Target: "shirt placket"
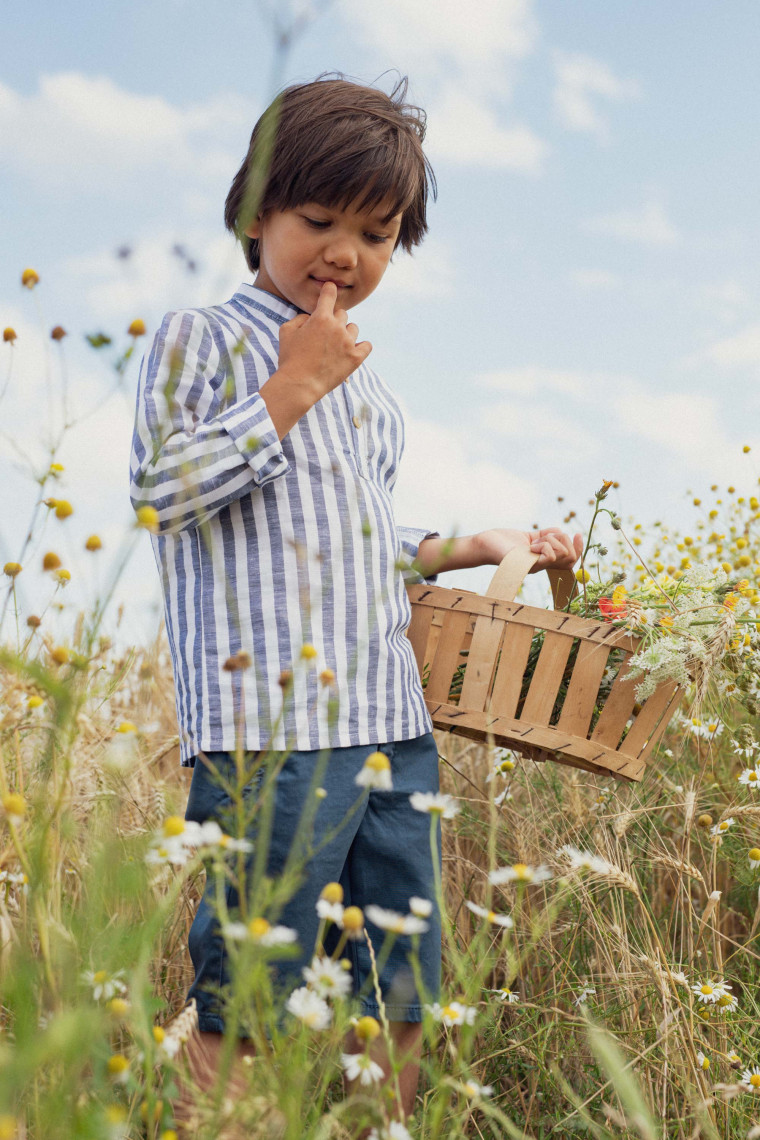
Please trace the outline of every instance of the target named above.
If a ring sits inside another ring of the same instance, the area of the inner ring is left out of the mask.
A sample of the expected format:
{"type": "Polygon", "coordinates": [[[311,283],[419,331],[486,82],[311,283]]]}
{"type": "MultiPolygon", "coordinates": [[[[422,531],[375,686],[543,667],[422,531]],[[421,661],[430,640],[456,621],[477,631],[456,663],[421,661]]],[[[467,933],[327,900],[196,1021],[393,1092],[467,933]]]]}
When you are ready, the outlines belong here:
{"type": "Polygon", "coordinates": [[[349,393],[349,382],[347,381],[341,386],[348,417],[354,454],[359,474],[366,479],[370,478],[368,459],[368,437],[367,416],[364,401],[359,399],[354,399],[353,389],[349,393]]]}

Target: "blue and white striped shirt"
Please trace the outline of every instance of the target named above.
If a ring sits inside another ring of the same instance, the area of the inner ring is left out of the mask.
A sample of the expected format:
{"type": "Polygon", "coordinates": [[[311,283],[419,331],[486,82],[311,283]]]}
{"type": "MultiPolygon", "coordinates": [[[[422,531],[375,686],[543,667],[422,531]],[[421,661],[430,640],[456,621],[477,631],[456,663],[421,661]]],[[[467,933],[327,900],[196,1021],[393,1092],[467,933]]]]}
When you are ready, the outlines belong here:
{"type": "Polygon", "coordinates": [[[190,766],[200,750],[233,750],[239,739],[245,749],[319,749],[411,739],[432,729],[406,628],[411,616],[404,580],[423,580],[409,568],[421,541],[435,532],[395,526],[391,494],[403,448],[403,419],[392,392],[366,364],[312,407],[280,442],[259,390],[277,367],[279,328],[299,310],[256,286],[243,284],[227,304],[167,313],[141,365],[130,472],[132,505],[151,505],[158,513],[160,531],[151,538],[163,588],[166,626],[172,655],[182,766],[190,766]],[[244,650],[254,662],[247,670],[225,671],[224,662],[244,650]],[[313,645],[318,654],[312,662],[301,657],[303,645],[313,645]],[[289,687],[279,684],[283,671],[293,672],[289,687]],[[328,668],[336,675],[333,684],[319,675],[328,668]]]}

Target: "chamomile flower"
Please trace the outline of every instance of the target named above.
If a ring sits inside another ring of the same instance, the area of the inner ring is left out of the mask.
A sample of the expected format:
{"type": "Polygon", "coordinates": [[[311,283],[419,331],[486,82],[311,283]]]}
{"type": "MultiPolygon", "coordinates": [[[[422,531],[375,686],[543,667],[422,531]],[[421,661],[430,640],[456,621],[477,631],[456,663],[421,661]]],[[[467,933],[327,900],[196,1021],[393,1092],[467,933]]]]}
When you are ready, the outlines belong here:
{"type": "Polygon", "coordinates": [[[419,918],[427,918],[432,914],[433,908],[433,904],[431,900],[425,899],[415,896],[409,898],[409,909],[411,914],[419,918]]]}
{"type": "Polygon", "coordinates": [[[707,1071],[710,1066],[710,1060],[702,1051],[698,1051],[696,1055],[698,1068],[699,1068],[703,1071],[707,1071]]]}
{"type": "Polygon", "coordinates": [[[401,1122],[397,1121],[392,1121],[388,1125],[380,1130],[373,1128],[369,1134],[368,1140],[412,1140],[411,1134],[401,1122]]]}
{"type": "Polygon", "coordinates": [[[381,930],[400,935],[415,935],[425,933],[429,928],[429,924],[422,919],[414,915],[404,916],[395,911],[389,910],[370,904],[365,909],[366,918],[381,930]]]}
{"type": "Polygon", "coordinates": [[[94,1001],[108,1001],[118,995],[124,994],[128,988],[122,980],[124,971],[118,971],[111,975],[105,970],[93,971],[85,971],[81,976],[83,982],[87,985],[92,987],[94,1001]]]}
{"type": "Polygon", "coordinates": [[[732,1067],[739,1067],[741,1064],[741,1058],[737,1052],[733,1050],[727,1054],[727,1058],[732,1067]]]}
{"type": "Polygon", "coordinates": [[[596,995],[596,988],[589,985],[584,985],[573,1000],[573,1004],[578,1007],[585,1006],[590,998],[596,995]]]}
{"type": "Polygon", "coordinates": [[[354,781],[356,785],[370,789],[376,789],[386,791],[392,790],[391,764],[387,755],[379,750],[368,755],[361,770],[357,774],[354,781]]]}
{"type": "Polygon", "coordinates": [[[310,966],[303,968],[303,975],[309,987],[323,997],[346,997],[352,989],[352,976],[340,964],[327,957],[314,956],[310,966]]]}
{"type": "Polygon", "coordinates": [[[425,1006],[435,1020],[449,1027],[474,1024],[477,1013],[477,1007],[468,1006],[460,1002],[454,1001],[442,1007],[438,1002],[425,1006]]]}
{"type": "Polygon", "coordinates": [[[455,797],[445,793],[431,793],[415,792],[409,798],[412,808],[421,812],[439,816],[445,819],[451,819],[458,813],[460,809],[455,797]]]}
{"type": "Polygon", "coordinates": [[[760,1066],[755,1065],[750,1068],[747,1068],[743,1073],[739,1083],[750,1089],[754,1092],[760,1092],[760,1066]]]}
{"type": "Polygon", "coordinates": [[[506,928],[512,928],[514,924],[513,920],[510,916],[496,913],[467,900],[465,904],[470,911],[478,917],[486,919],[489,924],[496,925],[506,928]]]}
{"type": "Polygon", "coordinates": [[[760,848],[755,847],[749,850],[748,854],[748,858],[751,868],[756,869],[760,866],[760,848]]]}
{"type": "Polygon", "coordinates": [[[514,794],[505,788],[501,793],[494,797],[494,805],[498,807],[505,803],[510,802],[514,800],[514,794]]]}
{"type": "Polygon", "coordinates": [[[370,1086],[381,1083],[384,1078],[383,1068],[371,1059],[368,1053],[348,1054],[343,1053],[341,1057],[341,1062],[345,1076],[348,1081],[358,1080],[362,1086],[370,1086]]]}
{"type": "Polygon", "coordinates": [[[582,851],[571,845],[565,845],[558,851],[559,855],[568,860],[572,871],[588,871],[601,875],[608,874],[611,869],[611,864],[601,856],[588,852],[582,851]]]}
{"type": "Polygon", "coordinates": [[[753,768],[748,767],[743,770],[737,778],[739,783],[754,789],[760,788],[760,768],[755,767],[753,768]]]}
{"type": "Polygon", "coordinates": [[[712,979],[708,979],[703,982],[695,984],[690,987],[692,991],[703,1004],[714,1004],[730,990],[731,986],[722,981],[716,981],[712,979]]]}
{"type": "Polygon", "coordinates": [[[495,869],[489,873],[489,880],[492,885],[498,886],[509,882],[530,883],[538,883],[549,880],[553,877],[550,869],[544,865],[534,867],[521,863],[517,863],[513,865],[495,869]]]}
{"type": "Polygon", "coordinates": [[[693,736],[703,739],[709,740],[713,740],[723,732],[725,725],[717,718],[705,721],[698,717],[693,717],[690,723],[690,730],[693,736]]]}
{"type": "Polygon", "coordinates": [[[326,1001],[316,993],[306,987],[300,987],[292,992],[286,1003],[286,1009],[305,1025],[309,1028],[316,1030],[323,1030],[330,1026],[332,1018],[332,1013],[326,1001]]]}
{"type": "Polygon", "coordinates": [[[324,921],[329,921],[341,926],[343,918],[344,908],[341,902],[332,902],[325,898],[318,898],[316,905],[316,910],[319,918],[324,921]]]}
{"type": "Polygon", "coordinates": [[[463,1088],[466,1095],[471,1099],[484,1099],[490,1097],[493,1093],[493,1086],[489,1085],[482,1085],[473,1080],[469,1080],[464,1083],[463,1088]]]}
{"type": "Polygon", "coordinates": [[[723,993],[712,1008],[723,1013],[733,1013],[738,1009],[739,1005],[738,998],[734,995],[727,993],[723,993]]]}
{"type": "Polygon", "coordinates": [[[291,928],[279,925],[271,926],[269,922],[262,917],[255,917],[246,924],[239,922],[230,922],[222,926],[222,933],[229,939],[235,941],[251,941],[265,948],[270,948],[293,944],[297,939],[297,932],[291,928]]]}
{"type": "Polygon", "coordinates": [[[514,1004],[519,1003],[520,999],[519,993],[510,987],[506,986],[488,991],[495,994],[500,1001],[506,1004],[514,1004]]]}
{"type": "Polygon", "coordinates": [[[728,832],[735,823],[734,817],[730,817],[721,821],[710,829],[710,834],[715,837],[719,837],[728,832]]]}

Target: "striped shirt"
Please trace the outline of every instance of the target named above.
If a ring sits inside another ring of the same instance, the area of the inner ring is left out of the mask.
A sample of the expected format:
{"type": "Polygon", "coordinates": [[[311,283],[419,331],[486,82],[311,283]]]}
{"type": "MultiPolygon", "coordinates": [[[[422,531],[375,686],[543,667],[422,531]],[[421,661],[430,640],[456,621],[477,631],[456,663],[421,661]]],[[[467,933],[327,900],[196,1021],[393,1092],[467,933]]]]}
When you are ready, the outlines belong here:
{"type": "Polygon", "coordinates": [[[432,729],[407,631],[411,614],[404,582],[423,580],[410,567],[422,539],[438,532],[395,525],[391,494],[403,448],[403,419],[392,392],[366,363],[314,405],[280,442],[259,389],[277,368],[279,328],[300,310],[265,291],[244,283],[228,303],[167,314],[141,364],[130,470],[132,506],[152,505],[160,522],[152,543],[163,589],[166,627],[172,656],[182,766],[192,766],[199,751],[275,748],[309,750],[412,739],[432,729]],[[243,651],[252,659],[250,667],[231,670],[229,659],[243,651]]]}

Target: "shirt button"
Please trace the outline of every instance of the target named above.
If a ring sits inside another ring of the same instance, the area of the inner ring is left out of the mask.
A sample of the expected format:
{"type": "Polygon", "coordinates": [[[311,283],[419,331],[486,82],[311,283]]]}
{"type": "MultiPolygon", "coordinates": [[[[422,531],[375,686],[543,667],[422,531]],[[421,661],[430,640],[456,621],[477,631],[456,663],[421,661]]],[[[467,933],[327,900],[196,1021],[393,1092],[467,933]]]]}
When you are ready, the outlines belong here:
{"type": "Polygon", "coordinates": [[[361,426],[361,420],[359,416],[353,415],[352,422],[355,428],[359,429],[361,426]]]}

